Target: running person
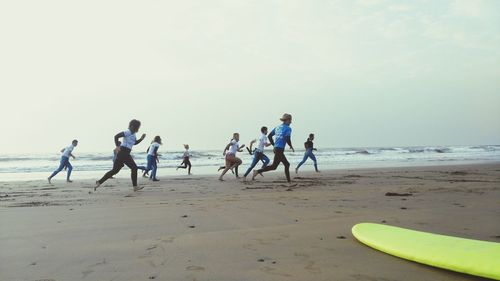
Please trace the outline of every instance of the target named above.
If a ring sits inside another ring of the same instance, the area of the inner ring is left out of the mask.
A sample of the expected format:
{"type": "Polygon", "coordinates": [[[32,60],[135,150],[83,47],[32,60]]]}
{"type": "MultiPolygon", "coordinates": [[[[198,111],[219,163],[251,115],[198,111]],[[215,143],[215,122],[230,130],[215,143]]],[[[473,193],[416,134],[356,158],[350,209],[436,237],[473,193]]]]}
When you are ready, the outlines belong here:
{"type": "Polygon", "coordinates": [[[143,176],[146,176],[149,171],[151,171],[151,175],[149,177],[150,180],[155,181],[159,181],[156,176],[157,170],[157,164],[159,161],[159,157],[158,150],[160,146],[161,144],[162,146],[162,141],[160,136],[155,136],[155,137],[147,151],[147,165],[144,170],[143,176]]]}
{"type": "Polygon", "coordinates": [[[190,148],[188,144],[184,144],[185,152],[184,150],[183,157],[183,162],[178,166],[176,170],[177,170],[180,168],[184,169],[188,168],[188,175],[191,175],[191,167],[192,167],[191,163],[189,159],[190,157],[189,148],[190,148]]]}
{"type": "Polygon", "coordinates": [[[219,178],[220,181],[223,181],[223,177],[227,171],[234,168],[235,173],[237,178],[239,178],[238,173],[238,166],[242,164],[242,160],[240,158],[236,157],[236,153],[238,152],[242,152],[242,150],[245,146],[244,144],[240,146],[239,145],[239,133],[234,133],[233,138],[230,142],[225,148],[223,154],[225,157],[225,167],[220,177],[219,178]]]}
{"type": "Polygon", "coordinates": [[[291,142],[291,135],[292,129],[289,127],[292,122],[292,116],[285,113],[281,119],[280,119],[283,123],[277,127],[272,130],[268,137],[269,141],[274,147],[274,156],[273,163],[270,165],[258,170],[254,170],[252,180],[254,180],[257,175],[269,171],[275,170],[281,162],[284,165],[286,178],[288,183],[291,184],[291,180],[289,170],[290,164],[287,159],[284,153],[285,147],[287,143],[293,152],[295,151],[291,142]]]}
{"type": "Polygon", "coordinates": [[[114,140],[118,152],[112,170],[108,171],[100,180],[96,181],[96,186],[94,187],[94,191],[103,183],[110,178],[116,174],[126,165],[131,169],[131,178],[134,190],[135,191],[141,190],[144,187],[137,187],[137,166],[131,155],[131,151],[133,146],[138,144],[145,138],[145,134],[142,135],[140,139],[136,140],[136,133],[140,130],[141,122],[138,120],[134,119],[130,121],[128,129],[115,135],[114,140]],[[119,138],[123,138],[121,146],[119,143],[119,138]]]}
{"type": "Polygon", "coordinates": [[[51,183],[51,179],[61,171],[64,169],[67,169],[67,176],[66,181],[70,183],[71,182],[70,178],[72,170],[73,167],[69,161],[69,157],[73,157],[74,160],[76,158],[75,157],[72,153],[73,149],[78,145],[78,139],[77,141],[76,139],[72,141],[72,144],[67,147],[62,149],[61,152],[62,154],[60,160],[60,164],[58,168],[47,178],[50,185],[51,183]]]}
{"type": "Polygon", "coordinates": [[[309,158],[313,161],[314,165],[315,171],[319,173],[319,171],[317,165],[317,161],[313,151],[317,151],[317,150],[314,146],[313,141],[315,137],[313,133],[311,133],[308,138],[306,142],[305,141],[304,146],[306,150],[304,154],[303,160],[299,163],[295,170],[296,175],[297,174],[299,169],[307,160],[309,158]]]}
{"type": "MultiPolygon", "coordinates": [[[[271,144],[268,140],[267,136],[268,130],[267,126],[266,128],[264,125],[261,129],[261,135],[259,138],[259,142],[257,147],[254,152],[253,150],[253,156],[254,154],[253,160],[250,166],[247,170],[244,175],[245,180],[248,175],[257,164],[259,161],[263,161],[263,165],[262,168],[266,167],[269,163],[270,161],[268,157],[264,154],[264,148],[270,146],[271,144]]],[[[249,152],[252,152],[252,147],[256,140],[252,140],[250,144],[250,147],[249,152]]]]}

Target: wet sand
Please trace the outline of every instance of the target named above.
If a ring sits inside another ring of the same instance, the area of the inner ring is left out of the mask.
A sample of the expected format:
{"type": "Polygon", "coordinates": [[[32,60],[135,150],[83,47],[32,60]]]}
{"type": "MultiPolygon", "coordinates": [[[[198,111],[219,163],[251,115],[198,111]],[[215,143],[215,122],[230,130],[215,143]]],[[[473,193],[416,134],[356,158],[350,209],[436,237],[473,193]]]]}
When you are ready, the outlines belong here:
{"type": "MultiPolygon", "coordinates": [[[[500,164],[324,171],[320,174],[305,172],[294,177],[297,186],[289,190],[281,172],[270,173],[252,183],[238,181],[228,173],[225,183],[217,181],[217,176],[183,176],[164,178],[159,182],[140,181],[146,189],[133,193],[129,179],[110,180],[94,193],[92,180],[66,184],[61,177],[54,179],[53,187],[44,181],[14,182],[0,182],[0,280],[229,280],[471,280],[483,279],[434,268],[392,257],[362,245],[353,238],[349,229],[358,222],[375,222],[444,234],[500,242],[500,164]]],[[[121,175],[130,173],[124,169],[121,175]]]]}

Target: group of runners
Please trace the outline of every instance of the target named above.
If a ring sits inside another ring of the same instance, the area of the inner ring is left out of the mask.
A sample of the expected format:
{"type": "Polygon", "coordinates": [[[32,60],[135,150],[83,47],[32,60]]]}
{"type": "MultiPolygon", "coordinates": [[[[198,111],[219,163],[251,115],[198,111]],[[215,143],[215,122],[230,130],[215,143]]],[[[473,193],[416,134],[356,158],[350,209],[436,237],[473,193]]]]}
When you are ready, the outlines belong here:
{"type": "MultiPolygon", "coordinates": [[[[258,175],[262,175],[266,172],[276,170],[279,165],[283,164],[287,182],[291,185],[290,164],[285,155],[285,149],[287,145],[295,153],[291,140],[291,128],[292,118],[291,114],[285,114],[279,119],[283,122],[268,133],[268,128],[264,126],[260,129],[261,133],[259,137],[250,142],[250,147],[246,148],[253,157],[252,162],[244,174],[244,181],[252,172],[252,181],[258,175]],[[272,163],[265,153],[265,147],[273,146],[274,157],[272,163]],[[259,162],[263,163],[261,169],[254,169],[259,162]],[[257,142],[256,148],[252,146],[257,142]]],[[[162,144],[161,136],[155,136],[147,151],[147,166],[137,166],[131,154],[132,148],[143,141],[147,135],[142,134],[140,138],[136,137],[141,125],[140,121],[135,119],[130,122],[127,130],[117,133],[114,137],[115,148],[113,152],[113,168],[102,176],[95,184],[94,191],[120,171],[126,165],[131,171],[131,178],[134,191],[140,191],[143,187],[137,184],[138,170],[143,170],[143,177],[148,177],[152,181],[158,181],[157,172],[160,154],[157,152],[162,144]]],[[[224,175],[230,170],[239,178],[238,168],[242,164],[242,160],[236,156],[238,152],[243,152],[244,145],[239,145],[240,137],[239,133],[234,133],[232,139],[224,148],[225,165],[219,168],[222,172],[219,178],[220,182],[224,180],[224,175]]],[[[71,183],[72,166],[69,159],[75,156],[71,153],[78,144],[78,140],[73,140],[71,145],[61,150],[60,166],[48,177],[49,184],[54,176],[64,169],[67,169],[67,181],[71,183]]],[[[314,164],[315,171],[319,172],[316,158],[314,154],[315,149],[313,144],[314,134],[311,133],[304,144],[305,150],[304,157],[295,169],[296,174],[303,164],[310,158],[314,164]]],[[[189,144],[184,144],[183,162],[176,169],[187,169],[190,176],[192,166],[190,159],[189,144]]]]}

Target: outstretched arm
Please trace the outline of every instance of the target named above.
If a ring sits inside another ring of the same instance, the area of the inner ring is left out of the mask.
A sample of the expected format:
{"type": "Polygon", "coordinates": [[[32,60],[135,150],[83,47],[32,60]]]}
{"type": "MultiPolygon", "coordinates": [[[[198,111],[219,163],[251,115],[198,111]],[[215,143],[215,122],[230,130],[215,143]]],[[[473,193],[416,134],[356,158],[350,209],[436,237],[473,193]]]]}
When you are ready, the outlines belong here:
{"type": "Polygon", "coordinates": [[[239,145],[238,150],[240,152],[242,152],[242,150],[245,146],[245,144],[244,144],[240,146],[239,145]]]}
{"type": "Polygon", "coordinates": [[[275,135],[275,131],[274,129],[269,133],[268,137],[269,143],[274,146],[274,141],[273,136],[275,135]]]}
{"type": "Polygon", "coordinates": [[[121,132],[119,133],[114,136],[114,140],[116,147],[119,147],[120,145],[119,138],[125,137],[124,136],[124,132],[121,132]]]}
{"type": "Polygon", "coordinates": [[[74,159],[76,159],[76,157],[71,153],[68,155],[70,156],[74,159]]]}
{"type": "Polygon", "coordinates": [[[138,140],[136,140],[135,145],[140,144],[138,143],[142,142],[142,139],[143,141],[146,136],[146,134],[142,134],[141,138],[138,140]]]}
{"type": "Polygon", "coordinates": [[[250,144],[250,148],[249,148],[251,152],[252,150],[253,144],[257,141],[255,139],[251,141],[250,144]]]}

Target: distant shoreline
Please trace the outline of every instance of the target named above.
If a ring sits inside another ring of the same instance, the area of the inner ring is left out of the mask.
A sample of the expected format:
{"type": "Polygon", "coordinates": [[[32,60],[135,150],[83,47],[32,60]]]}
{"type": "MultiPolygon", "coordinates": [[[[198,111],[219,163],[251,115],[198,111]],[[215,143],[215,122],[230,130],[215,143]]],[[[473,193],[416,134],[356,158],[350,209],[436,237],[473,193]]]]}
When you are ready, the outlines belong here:
{"type": "MultiPolygon", "coordinates": [[[[394,166],[388,165],[370,166],[368,165],[363,167],[359,166],[345,167],[325,167],[320,171],[326,173],[337,172],[342,172],[354,170],[368,171],[371,170],[384,170],[391,169],[395,170],[406,169],[414,169],[425,168],[429,169],[447,167],[455,167],[457,168],[471,166],[481,166],[500,165],[500,160],[496,161],[471,161],[459,163],[441,162],[443,163],[431,163],[418,165],[404,165],[394,166]]],[[[204,167],[201,170],[206,172],[197,172],[190,176],[186,175],[182,170],[176,171],[174,167],[164,168],[160,170],[159,177],[164,179],[179,178],[185,177],[186,179],[198,176],[206,177],[206,178],[218,176],[220,174],[216,171],[217,167],[218,166],[204,167]]],[[[47,173],[41,172],[27,174],[19,173],[0,173],[0,182],[19,182],[17,183],[27,182],[46,181],[47,173]]],[[[98,171],[78,171],[72,175],[75,181],[84,181],[101,177],[107,170],[100,170],[98,171]]],[[[130,179],[130,173],[127,167],[124,167],[122,171],[114,177],[118,179],[130,179]]],[[[311,165],[305,165],[303,173],[310,173],[314,170],[311,165]]],[[[54,178],[54,182],[64,182],[64,177],[54,178]]],[[[281,169],[276,172],[271,173],[273,174],[281,174],[281,169]]],[[[245,168],[246,163],[244,163],[242,168],[245,168]]],[[[292,170],[292,175],[296,176],[293,172],[292,170]]],[[[198,166],[197,170],[200,170],[198,166]]]]}

